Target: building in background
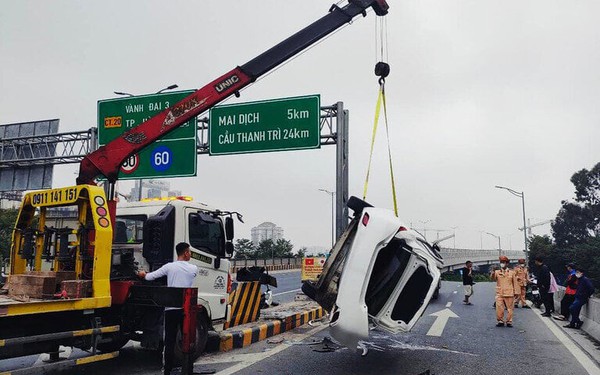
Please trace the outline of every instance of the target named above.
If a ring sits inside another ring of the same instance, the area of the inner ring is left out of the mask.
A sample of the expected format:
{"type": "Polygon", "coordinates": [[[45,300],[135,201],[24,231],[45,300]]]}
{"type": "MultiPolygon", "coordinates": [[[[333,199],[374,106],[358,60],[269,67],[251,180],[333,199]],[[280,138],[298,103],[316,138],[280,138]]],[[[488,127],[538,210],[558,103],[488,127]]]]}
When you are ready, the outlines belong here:
{"type": "Polygon", "coordinates": [[[275,242],[280,239],[283,239],[283,229],[275,224],[270,222],[265,222],[255,227],[251,228],[251,235],[252,243],[256,246],[262,241],[270,239],[275,242]]]}
{"type": "Polygon", "coordinates": [[[181,195],[181,191],[170,191],[170,183],[166,181],[160,180],[135,180],[135,184],[130,192],[129,201],[135,201],[146,198],[158,198],[177,195],[181,195]],[[180,193],[178,194],[171,194],[173,193],[180,193]]]}

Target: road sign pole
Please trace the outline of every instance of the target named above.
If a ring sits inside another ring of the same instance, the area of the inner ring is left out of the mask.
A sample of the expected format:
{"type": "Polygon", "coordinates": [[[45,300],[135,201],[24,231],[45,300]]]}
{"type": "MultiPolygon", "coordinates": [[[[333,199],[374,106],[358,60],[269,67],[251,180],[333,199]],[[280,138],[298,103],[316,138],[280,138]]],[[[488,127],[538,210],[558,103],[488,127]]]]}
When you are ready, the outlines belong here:
{"type": "Polygon", "coordinates": [[[346,204],[348,197],[348,172],[349,168],[348,139],[348,111],[344,110],[343,106],[343,102],[337,102],[336,106],[337,112],[337,116],[336,123],[337,127],[336,146],[336,235],[336,239],[340,237],[346,228],[348,223],[348,208],[346,204]]]}

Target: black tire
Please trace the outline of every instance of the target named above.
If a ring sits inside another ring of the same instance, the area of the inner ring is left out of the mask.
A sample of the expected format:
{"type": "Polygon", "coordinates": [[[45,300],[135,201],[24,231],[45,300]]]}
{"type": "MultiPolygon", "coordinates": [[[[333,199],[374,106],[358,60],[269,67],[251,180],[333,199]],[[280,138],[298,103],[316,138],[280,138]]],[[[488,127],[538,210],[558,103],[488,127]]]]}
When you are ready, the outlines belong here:
{"type": "MultiPolygon", "coordinates": [[[[193,355],[193,361],[195,361],[205,350],[208,339],[208,333],[209,327],[208,318],[204,315],[200,315],[197,320],[196,335],[196,349],[193,355]]],[[[182,349],[182,338],[181,330],[178,330],[178,334],[176,339],[174,351],[174,360],[176,365],[181,366],[183,362],[184,356],[182,349]]]]}
{"type": "Polygon", "coordinates": [[[364,208],[370,207],[374,207],[373,206],[365,201],[354,196],[351,196],[348,200],[346,205],[351,209],[354,211],[354,216],[360,216],[364,208]]]}

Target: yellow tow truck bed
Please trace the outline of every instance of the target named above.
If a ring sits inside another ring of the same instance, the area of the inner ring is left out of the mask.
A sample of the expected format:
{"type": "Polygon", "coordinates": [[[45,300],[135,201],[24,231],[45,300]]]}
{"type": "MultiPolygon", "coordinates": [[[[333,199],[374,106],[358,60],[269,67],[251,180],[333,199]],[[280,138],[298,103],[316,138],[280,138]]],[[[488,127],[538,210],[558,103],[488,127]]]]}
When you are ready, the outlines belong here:
{"type": "Polygon", "coordinates": [[[111,306],[110,285],[111,250],[113,230],[107,202],[103,188],[91,185],[78,185],[70,187],[30,192],[24,196],[14,230],[11,252],[10,275],[17,275],[43,273],[41,265],[50,263],[52,270],[68,271],[75,275],[73,282],[91,281],[91,291],[89,298],[77,298],[59,299],[52,296],[42,299],[24,295],[11,296],[7,295],[0,295],[0,319],[8,316],[91,309],[111,306]],[[47,208],[76,206],[78,210],[77,228],[61,228],[47,227],[45,221],[47,208]]]}

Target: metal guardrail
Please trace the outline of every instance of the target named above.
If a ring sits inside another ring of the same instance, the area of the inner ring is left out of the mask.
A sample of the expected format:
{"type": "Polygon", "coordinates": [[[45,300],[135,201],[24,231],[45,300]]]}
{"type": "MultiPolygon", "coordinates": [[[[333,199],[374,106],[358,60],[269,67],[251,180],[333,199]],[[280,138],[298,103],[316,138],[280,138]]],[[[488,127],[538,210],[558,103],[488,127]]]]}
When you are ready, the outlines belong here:
{"type": "Polygon", "coordinates": [[[302,263],[302,258],[297,258],[291,257],[289,258],[260,259],[232,259],[232,267],[236,268],[258,266],[280,266],[284,265],[293,266],[300,268],[302,263]]]}
{"type": "MultiPolygon", "coordinates": [[[[442,248],[441,251],[442,258],[444,259],[444,266],[448,268],[459,265],[463,265],[468,260],[475,262],[497,262],[499,255],[505,255],[511,259],[524,258],[524,251],[488,249],[458,249],[442,248]]],[[[235,269],[243,267],[262,266],[262,267],[271,266],[288,266],[285,268],[300,268],[302,263],[302,258],[289,257],[291,258],[257,259],[232,259],[232,267],[235,269]]]]}

